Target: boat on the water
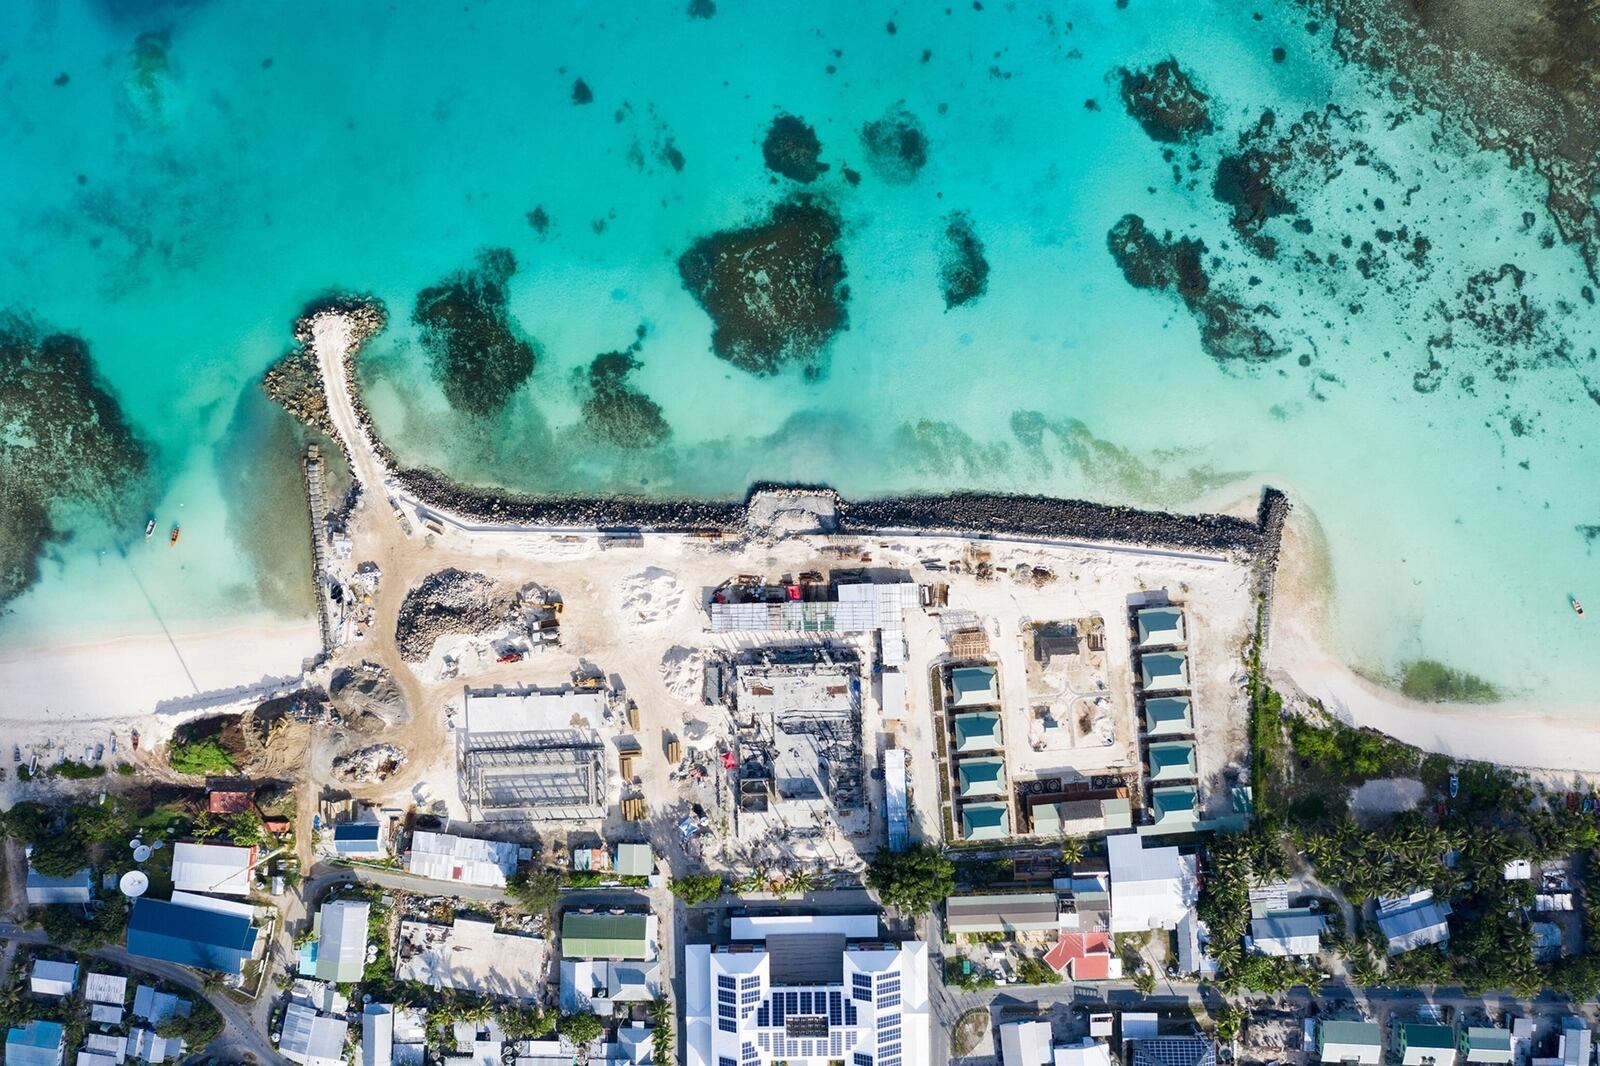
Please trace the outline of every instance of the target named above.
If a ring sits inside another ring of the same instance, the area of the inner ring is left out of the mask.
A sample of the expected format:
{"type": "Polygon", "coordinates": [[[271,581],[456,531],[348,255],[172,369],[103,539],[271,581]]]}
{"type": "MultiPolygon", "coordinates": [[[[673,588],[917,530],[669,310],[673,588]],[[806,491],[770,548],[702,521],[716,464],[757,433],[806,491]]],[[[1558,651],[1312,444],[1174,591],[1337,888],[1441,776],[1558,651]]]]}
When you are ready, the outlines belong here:
{"type": "Polygon", "coordinates": [[[145,537],[147,540],[151,538],[156,528],[156,521],[153,517],[148,519],[145,531],[145,537]]]}
{"type": "Polygon", "coordinates": [[[1580,601],[1574,596],[1569,596],[1569,600],[1572,607],[1576,614],[1580,617],[1584,616],[1584,609],[1580,601]]]}
{"type": "Polygon", "coordinates": [[[178,524],[174,524],[169,537],[169,546],[175,546],[180,536],[180,528],[178,524]]]}

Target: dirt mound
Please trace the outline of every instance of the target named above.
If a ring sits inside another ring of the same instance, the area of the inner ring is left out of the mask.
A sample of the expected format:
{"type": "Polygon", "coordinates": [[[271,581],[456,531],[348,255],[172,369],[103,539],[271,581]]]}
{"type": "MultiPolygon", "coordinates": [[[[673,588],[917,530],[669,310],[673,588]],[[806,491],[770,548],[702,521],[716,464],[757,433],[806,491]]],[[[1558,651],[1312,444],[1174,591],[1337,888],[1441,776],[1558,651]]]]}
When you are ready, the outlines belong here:
{"type": "Polygon", "coordinates": [[[365,661],[356,666],[340,668],[334,672],[330,684],[330,695],[334,708],[348,726],[359,729],[371,726],[379,728],[402,724],[409,720],[409,709],[398,685],[386,670],[376,663],[365,661]]]}
{"type": "Polygon", "coordinates": [[[398,613],[395,639],[399,652],[407,662],[424,662],[438,638],[456,634],[475,636],[490,632],[506,624],[514,597],[482,574],[449,569],[431,574],[408,594],[398,613]]]}

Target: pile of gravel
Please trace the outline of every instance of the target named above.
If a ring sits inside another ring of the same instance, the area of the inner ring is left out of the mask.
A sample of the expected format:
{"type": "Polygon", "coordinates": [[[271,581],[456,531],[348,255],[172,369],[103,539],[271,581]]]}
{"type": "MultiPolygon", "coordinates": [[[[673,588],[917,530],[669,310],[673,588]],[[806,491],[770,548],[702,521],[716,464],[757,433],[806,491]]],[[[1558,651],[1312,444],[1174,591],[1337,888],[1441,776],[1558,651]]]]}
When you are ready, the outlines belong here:
{"type": "Polygon", "coordinates": [[[430,575],[408,594],[398,613],[395,640],[401,655],[407,662],[420,662],[426,659],[438,638],[453,635],[479,635],[506,625],[514,597],[502,591],[484,574],[448,569],[430,575]]]}

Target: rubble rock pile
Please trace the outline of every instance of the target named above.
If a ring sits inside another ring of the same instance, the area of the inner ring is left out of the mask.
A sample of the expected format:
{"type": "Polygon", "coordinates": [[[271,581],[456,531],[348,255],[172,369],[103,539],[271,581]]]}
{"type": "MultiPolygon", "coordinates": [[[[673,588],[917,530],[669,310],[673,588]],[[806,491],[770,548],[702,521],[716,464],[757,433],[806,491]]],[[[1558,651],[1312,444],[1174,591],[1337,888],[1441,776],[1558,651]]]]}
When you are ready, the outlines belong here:
{"type": "Polygon", "coordinates": [[[399,611],[395,639],[401,655],[407,662],[423,662],[438,638],[458,634],[474,636],[491,632],[504,626],[513,605],[514,596],[500,589],[484,574],[448,569],[430,575],[408,594],[399,611]]]}
{"type": "Polygon", "coordinates": [[[375,744],[335,757],[333,761],[333,770],[341,780],[353,783],[382,782],[392,776],[404,766],[408,756],[403,750],[391,744],[375,744]]]}

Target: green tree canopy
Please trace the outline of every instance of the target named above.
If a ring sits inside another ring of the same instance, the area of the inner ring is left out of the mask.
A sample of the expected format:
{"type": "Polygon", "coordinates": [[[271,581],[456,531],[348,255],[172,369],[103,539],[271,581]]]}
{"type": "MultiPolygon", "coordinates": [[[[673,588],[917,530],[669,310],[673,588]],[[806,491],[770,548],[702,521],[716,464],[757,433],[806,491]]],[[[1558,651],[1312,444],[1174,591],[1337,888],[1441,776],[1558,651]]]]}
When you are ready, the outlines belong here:
{"type": "Polygon", "coordinates": [[[690,906],[714,901],[722,895],[723,883],[720,876],[712,874],[691,874],[671,879],[670,885],[671,891],[690,906]]]}
{"type": "Polygon", "coordinates": [[[521,907],[530,914],[548,914],[554,909],[559,899],[561,884],[560,876],[554,872],[541,870],[520,871],[508,880],[508,889],[521,907]]]}
{"type": "Polygon", "coordinates": [[[927,914],[954,891],[955,867],[935,845],[923,843],[899,853],[882,851],[875,857],[868,870],[867,883],[878,892],[884,903],[910,915],[927,914]]]}
{"type": "Polygon", "coordinates": [[[602,1023],[592,1012],[562,1015],[559,1025],[560,1034],[576,1045],[582,1047],[599,1038],[603,1031],[602,1023]]]}

